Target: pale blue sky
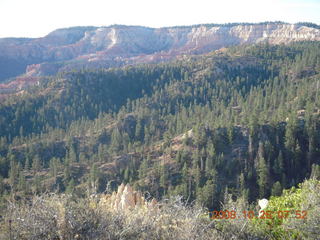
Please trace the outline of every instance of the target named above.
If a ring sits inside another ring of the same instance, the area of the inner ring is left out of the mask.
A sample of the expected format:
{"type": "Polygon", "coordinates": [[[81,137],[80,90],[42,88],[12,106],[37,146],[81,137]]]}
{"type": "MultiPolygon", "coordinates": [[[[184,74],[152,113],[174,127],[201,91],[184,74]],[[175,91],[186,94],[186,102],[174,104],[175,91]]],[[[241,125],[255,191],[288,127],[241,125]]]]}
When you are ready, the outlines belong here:
{"type": "Polygon", "coordinates": [[[194,1],[184,0],[163,0],[159,1],[145,0],[36,0],[0,0],[0,37],[41,37],[58,28],[74,26],[86,26],[90,25],[99,26],[105,26],[113,24],[140,25],[152,27],[156,27],[199,24],[204,23],[250,22],[273,21],[279,20],[291,23],[306,21],[320,24],[320,0],[198,0],[194,1]]]}

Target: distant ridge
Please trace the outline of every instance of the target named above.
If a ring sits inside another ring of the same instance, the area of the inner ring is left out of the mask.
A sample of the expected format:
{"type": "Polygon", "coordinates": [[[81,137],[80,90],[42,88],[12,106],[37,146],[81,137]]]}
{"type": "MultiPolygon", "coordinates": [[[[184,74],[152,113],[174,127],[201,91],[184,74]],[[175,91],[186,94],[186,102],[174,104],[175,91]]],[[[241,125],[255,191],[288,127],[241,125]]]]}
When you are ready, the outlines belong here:
{"type": "MultiPolygon", "coordinates": [[[[275,22],[247,23],[201,24],[186,26],[178,26],[158,28],[154,28],[139,26],[115,25],[98,27],[92,26],[81,26],[58,29],[41,38],[6,38],[0,39],[0,82],[19,76],[19,82],[27,82],[32,79],[31,83],[36,82],[35,78],[73,69],[90,68],[105,68],[122,66],[128,64],[159,62],[167,61],[183,55],[195,55],[208,53],[218,49],[237,45],[267,42],[271,44],[285,44],[295,41],[320,41],[320,26],[313,23],[302,22],[294,24],[277,21],[275,22]]],[[[2,83],[1,88],[6,88],[2,83]]]]}
{"type": "MultiPolygon", "coordinates": [[[[64,28],[60,28],[53,31],[53,32],[59,30],[81,29],[94,30],[98,28],[113,27],[139,27],[153,29],[159,29],[178,28],[182,28],[199,27],[203,26],[208,27],[232,27],[240,25],[242,26],[255,25],[277,24],[292,24],[287,22],[281,21],[265,21],[263,22],[241,22],[219,23],[205,23],[201,24],[185,25],[178,25],[159,27],[151,27],[140,25],[134,25],[116,24],[97,26],[77,26],[64,28]]],[[[310,22],[296,22],[298,23],[294,23],[294,25],[299,25],[314,28],[320,29],[320,25],[310,22]]],[[[32,38],[25,38],[28,39],[34,39],[32,38]]],[[[11,38],[9,39],[13,39],[15,38],[11,38]]],[[[51,31],[49,34],[52,33],[51,31]]]]}

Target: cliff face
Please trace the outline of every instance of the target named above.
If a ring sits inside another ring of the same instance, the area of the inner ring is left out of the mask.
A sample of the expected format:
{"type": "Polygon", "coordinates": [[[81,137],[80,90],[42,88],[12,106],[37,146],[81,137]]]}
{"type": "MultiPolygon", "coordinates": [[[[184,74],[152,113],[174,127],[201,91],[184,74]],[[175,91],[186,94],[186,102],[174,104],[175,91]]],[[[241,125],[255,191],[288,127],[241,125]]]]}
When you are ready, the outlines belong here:
{"type": "Polygon", "coordinates": [[[33,72],[28,74],[34,76],[53,74],[52,68],[58,71],[81,67],[104,67],[117,66],[130,63],[157,62],[167,60],[183,54],[201,54],[233,45],[259,43],[267,41],[272,44],[277,44],[308,40],[320,41],[320,30],[315,28],[292,24],[269,23],[271,24],[255,24],[216,26],[200,26],[162,28],[155,29],[146,27],[130,26],[90,27],[79,27],[67,29],[59,29],[42,38],[34,39],[0,39],[0,69],[6,69],[5,74],[0,75],[0,81],[10,77],[14,77],[21,74],[26,70],[28,65],[37,64],[32,66],[33,72]],[[8,69],[7,62],[12,62],[20,67],[8,69]],[[47,67],[51,62],[55,67],[47,67]],[[50,69],[49,73],[45,69],[50,69]],[[42,63],[46,62],[45,67],[42,63]],[[59,67],[56,66],[59,61],[59,67]]]}

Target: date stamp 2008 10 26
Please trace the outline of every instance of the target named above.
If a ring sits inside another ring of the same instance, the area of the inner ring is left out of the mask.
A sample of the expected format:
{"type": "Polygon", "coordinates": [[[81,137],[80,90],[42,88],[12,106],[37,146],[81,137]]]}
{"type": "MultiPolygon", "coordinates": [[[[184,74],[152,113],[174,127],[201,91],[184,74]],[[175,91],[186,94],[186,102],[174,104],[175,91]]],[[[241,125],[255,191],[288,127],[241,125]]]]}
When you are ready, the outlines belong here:
{"type": "Polygon", "coordinates": [[[307,217],[307,211],[300,210],[296,210],[286,211],[288,210],[280,211],[263,211],[262,209],[258,215],[253,211],[243,211],[239,213],[233,210],[231,211],[226,210],[222,211],[210,211],[209,214],[210,219],[254,219],[252,218],[261,219],[272,219],[276,218],[283,219],[291,218],[300,219],[306,219],[307,217]]]}

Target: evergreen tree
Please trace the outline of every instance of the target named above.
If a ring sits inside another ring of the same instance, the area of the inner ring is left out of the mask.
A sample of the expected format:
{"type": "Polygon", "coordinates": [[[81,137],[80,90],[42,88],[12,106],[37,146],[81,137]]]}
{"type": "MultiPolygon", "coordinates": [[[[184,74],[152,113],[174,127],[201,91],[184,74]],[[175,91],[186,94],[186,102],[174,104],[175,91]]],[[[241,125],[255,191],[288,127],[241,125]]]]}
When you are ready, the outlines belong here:
{"type": "Polygon", "coordinates": [[[212,180],[207,180],[207,181],[203,187],[198,189],[197,194],[197,201],[202,205],[210,207],[208,208],[213,208],[214,206],[214,201],[217,195],[216,194],[216,185],[214,181],[212,180]]]}
{"type": "Polygon", "coordinates": [[[130,181],[130,169],[127,167],[125,170],[123,179],[125,183],[129,183],[130,181]]]}
{"type": "Polygon", "coordinates": [[[90,171],[89,180],[89,185],[93,193],[97,193],[100,187],[99,183],[101,175],[101,174],[96,163],[94,163],[91,167],[90,171]]]}
{"type": "Polygon", "coordinates": [[[15,191],[16,189],[16,187],[18,179],[19,173],[19,169],[18,165],[15,160],[11,159],[10,164],[9,180],[10,186],[12,191],[15,191]]]}
{"type": "Polygon", "coordinates": [[[32,167],[34,174],[35,174],[40,171],[41,167],[41,164],[40,159],[38,155],[36,155],[33,159],[32,163],[32,167]]]}
{"type": "Polygon", "coordinates": [[[274,183],[272,187],[271,194],[273,196],[280,196],[282,193],[282,187],[280,182],[278,181],[274,183]]]}
{"type": "Polygon", "coordinates": [[[282,151],[280,150],[278,157],[275,159],[273,169],[274,173],[278,175],[279,177],[284,171],[284,160],[282,151]]]}
{"type": "Polygon", "coordinates": [[[147,175],[148,170],[149,166],[149,160],[150,156],[148,155],[147,157],[143,159],[140,165],[139,172],[139,178],[142,179],[146,177],[147,175]]]}
{"type": "Polygon", "coordinates": [[[69,181],[69,182],[66,189],[66,193],[71,194],[73,194],[75,187],[75,182],[73,178],[69,181]]]}
{"type": "Polygon", "coordinates": [[[27,188],[26,180],[24,175],[22,171],[21,170],[19,174],[19,178],[18,187],[19,191],[26,192],[27,188]]]}
{"type": "Polygon", "coordinates": [[[182,189],[182,195],[186,198],[184,199],[189,199],[189,198],[191,195],[191,177],[188,170],[187,163],[185,162],[183,167],[182,170],[182,179],[181,183],[182,189]]]}
{"type": "Polygon", "coordinates": [[[3,178],[0,174],[0,195],[2,195],[5,189],[4,186],[3,178]]]}
{"type": "Polygon", "coordinates": [[[164,164],[161,166],[160,181],[160,188],[161,186],[164,191],[164,195],[166,192],[166,190],[169,186],[169,170],[166,164],[164,164]]]}
{"type": "Polygon", "coordinates": [[[269,175],[267,164],[265,159],[263,158],[265,157],[260,156],[258,162],[258,170],[257,168],[258,176],[259,194],[260,198],[266,197],[268,193],[269,175]]]}
{"type": "Polygon", "coordinates": [[[310,177],[311,178],[320,180],[320,166],[315,164],[313,164],[312,167],[312,169],[310,177]]]}
{"type": "Polygon", "coordinates": [[[25,170],[29,170],[30,168],[30,160],[28,156],[26,159],[24,168],[25,170]]]}

